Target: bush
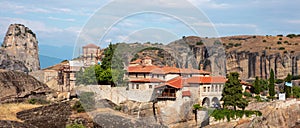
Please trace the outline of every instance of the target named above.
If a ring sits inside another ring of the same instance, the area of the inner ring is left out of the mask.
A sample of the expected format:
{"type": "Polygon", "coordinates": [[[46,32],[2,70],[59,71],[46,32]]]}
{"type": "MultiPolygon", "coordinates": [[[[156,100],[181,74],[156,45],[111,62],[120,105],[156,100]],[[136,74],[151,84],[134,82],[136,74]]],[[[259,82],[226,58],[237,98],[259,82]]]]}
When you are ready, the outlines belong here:
{"type": "Polygon", "coordinates": [[[28,99],[28,103],[31,104],[49,104],[50,102],[44,99],[40,98],[30,98],[32,99],[28,99]]]}
{"type": "Polygon", "coordinates": [[[83,124],[79,124],[75,123],[74,124],[70,124],[65,127],[67,128],[86,128],[83,124]]]}
{"type": "Polygon", "coordinates": [[[253,38],[256,38],[256,36],[253,36],[253,38]]]}
{"type": "Polygon", "coordinates": [[[72,109],[78,112],[78,113],[85,112],[85,110],[82,105],[80,101],[76,101],[74,105],[73,104],[72,109]]]}
{"type": "Polygon", "coordinates": [[[284,41],[285,45],[286,44],[290,43],[288,41],[284,41]]]}
{"type": "Polygon", "coordinates": [[[79,97],[81,104],[86,111],[89,111],[94,109],[95,107],[94,93],[92,92],[84,92],[80,93],[79,97]]]}
{"type": "Polygon", "coordinates": [[[248,92],[244,92],[243,95],[247,97],[252,97],[252,94],[248,92]]]}
{"type": "Polygon", "coordinates": [[[277,37],[284,37],[282,36],[284,35],[281,34],[277,35],[277,37]]]}
{"type": "Polygon", "coordinates": [[[260,116],[263,114],[259,111],[243,110],[235,110],[237,111],[226,109],[221,109],[219,110],[214,110],[212,114],[210,115],[213,117],[218,121],[219,120],[224,120],[226,118],[228,122],[232,119],[241,118],[245,115],[246,117],[250,117],[252,115],[260,116]]]}
{"type": "Polygon", "coordinates": [[[255,98],[257,101],[258,102],[262,102],[262,100],[260,96],[255,96],[255,98]]]}
{"type": "Polygon", "coordinates": [[[238,43],[234,45],[235,47],[242,46],[240,45],[242,44],[238,43]]]}
{"type": "Polygon", "coordinates": [[[203,42],[201,41],[199,42],[197,42],[196,45],[203,45],[203,42]]]}
{"type": "Polygon", "coordinates": [[[263,42],[266,42],[266,40],[263,40],[263,42]]]}
{"type": "Polygon", "coordinates": [[[279,40],[282,40],[282,38],[279,38],[279,40]]]}
{"type": "Polygon", "coordinates": [[[294,38],[292,37],[297,37],[297,35],[293,34],[289,34],[285,37],[294,38]]]}
{"type": "Polygon", "coordinates": [[[278,41],[277,44],[282,44],[282,42],[278,41]]]}
{"type": "Polygon", "coordinates": [[[121,111],[122,110],[122,106],[116,106],[115,105],[114,110],[121,111]]]}
{"type": "Polygon", "coordinates": [[[284,47],[280,47],[279,50],[285,50],[285,48],[284,47]]]}
{"type": "Polygon", "coordinates": [[[284,53],[289,53],[286,51],[284,51],[284,53]]]}

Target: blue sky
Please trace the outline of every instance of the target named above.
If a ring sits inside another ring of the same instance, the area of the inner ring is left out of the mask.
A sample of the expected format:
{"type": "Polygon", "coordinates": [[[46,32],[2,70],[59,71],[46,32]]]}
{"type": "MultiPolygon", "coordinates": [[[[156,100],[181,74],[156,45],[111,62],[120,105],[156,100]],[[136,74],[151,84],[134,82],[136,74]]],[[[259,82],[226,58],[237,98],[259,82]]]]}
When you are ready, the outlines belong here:
{"type": "Polygon", "coordinates": [[[41,1],[33,0],[0,0],[1,7],[0,16],[0,38],[2,41],[9,24],[14,23],[20,23],[24,24],[33,30],[37,35],[40,45],[61,46],[80,46],[87,43],[96,43],[103,47],[109,42],[145,42],[149,41],[154,42],[164,43],[181,38],[183,36],[193,35],[204,36],[256,35],[271,35],[295,33],[300,33],[300,18],[298,6],[300,5],[300,0],[289,1],[281,0],[271,0],[267,1],[259,0],[247,0],[237,1],[229,0],[225,1],[217,0],[177,0],[175,3],[174,0],[155,0],[147,2],[142,2],[135,0],[119,0],[115,1],[109,0],[89,0],[85,1],[79,0],[45,0],[41,1]],[[159,13],[141,12],[142,9],[152,9],[159,13]],[[132,14],[137,10],[136,14],[128,16],[125,12],[130,12],[132,14]],[[94,35],[94,37],[86,37],[94,35]],[[117,22],[122,17],[124,18],[117,22]],[[167,15],[172,13],[174,15],[167,15]]]}

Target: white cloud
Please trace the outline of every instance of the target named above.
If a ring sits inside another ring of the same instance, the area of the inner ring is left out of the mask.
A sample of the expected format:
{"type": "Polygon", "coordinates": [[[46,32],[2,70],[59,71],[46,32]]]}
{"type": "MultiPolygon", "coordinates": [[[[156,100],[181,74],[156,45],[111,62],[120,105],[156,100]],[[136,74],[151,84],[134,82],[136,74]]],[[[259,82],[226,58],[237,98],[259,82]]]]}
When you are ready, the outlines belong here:
{"type": "Polygon", "coordinates": [[[286,20],[287,23],[298,24],[300,24],[300,20],[286,20]]]}
{"type": "Polygon", "coordinates": [[[70,22],[74,22],[76,20],[72,18],[67,19],[61,18],[60,18],[49,16],[48,19],[52,20],[63,21],[70,22]]]}
{"type": "Polygon", "coordinates": [[[254,24],[243,24],[229,23],[215,23],[217,24],[213,24],[217,27],[243,27],[252,28],[256,28],[258,27],[254,24]]]}

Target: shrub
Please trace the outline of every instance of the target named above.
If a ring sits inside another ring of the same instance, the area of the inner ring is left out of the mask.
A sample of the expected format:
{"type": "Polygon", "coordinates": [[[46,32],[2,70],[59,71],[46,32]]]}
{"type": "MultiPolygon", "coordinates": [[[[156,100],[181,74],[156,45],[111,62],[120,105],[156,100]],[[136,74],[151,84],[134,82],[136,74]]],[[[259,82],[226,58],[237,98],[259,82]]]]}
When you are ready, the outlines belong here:
{"type": "Polygon", "coordinates": [[[266,40],[263,40],[263,42],[266,42],[266,40]]]}
{"type": "Polygon", "coordinates": [[[74,105],[73,104],[72,109],[78,112],[78,113],[85,112],[85,110],[82,105],[80,101],[76,101],[74,105]]]}
{"type": "Polygon", "coordinates": [[[242,44],[238,43],[234,45],[235,47],[242,46],[240,45],[242,44]]]}
{"type": "Polygon", "coordinates": [[[115,105],[114,110],[121,111],[122,110],[122,106],[116,106],[115,105]]]}
{"type": "Polygon", "coordinates": [[[256,38],[256,36],[253,36],[253,38],[256,38]]]}
{"type": "Polygon", "coordinates": [[[203,42],[201,41],[199,42],[197,42],[196,45],[203,45],[203,42]]]}
{"type": "Polygon", "coordinates": [[[44,99],[40,98],[30,98],[32,99],[28,99],[28,103],[31,104],[49,104],[50,102],[44,99]]]}
{"type": "Polygon", "coordinates": [[[284,53],[289,53],[286,51],[284,51],[284,53]]]}
{"type": "Polygon", "coordinates": [[[259,96],[255,96],[255,98],[257,101],[258,102],[262,102],[261,97],[259,96]]]}
{"type": "Polygon", "coordinates": [[[298,37],[294,34],[289,34],[285,37],[293,38],[294,37],[298,37]]]}
{"type": "Polygon", "coordinates": [[[286,44],[290,43],[288,41],[284,41],[285,45],[286,44]]]}
{"type": "Polygon", "coordinates": [[[279,40],[282,40],[282,38],[279,38],[279,40]]]}
{"type": "Polygon", "coordinates": [[[70,124],[65,127],[67,128],[86,128],[83,124],[79,124],[75,123],[74,124],[70,124]]]}
{"type": "Polygon", "coordinates": [[[291,53],[294,53],[296,51],[291,51],[291,53]]]}
{"type": "Polygon", "coordinates": [[[280,41],[278,41],[277,44],[282,44],[282,42],[280,41]]]}
{"type": "Polygon", "coordinates": [[[280,47],[279,50],[285,50],[285,48],[284,47],[280,47]]]}
{"type": "Polygon", "coordinates": [[[228,122],[232,119],[241,118],[245,115],[246,117],[250,117],[252,115],[260,116],[263,114],[259,111],[243,110],[235,110],[237,111],[226,109],[221,109],[219,110],[214,110],[212,114],[210,115],[213,117],[218,121],[219,120],[224,120],[226,118],[228,122]]]}
{"type": "Polygon", "coordinates": [[[82,92],[79,96],[80,101],[83,107],[86,111],[93,110],[95,107],[94,93],[92,92],[82,92]]]}
{"type": "Polygon", "coordinates": [[[282,36],[284,35],[281,34],[277,35],[277,37],[284,37],[282,36]]]}
{"type": "Polygon", "coordinates": [[[252,97],[252,94],[248,92],[244,92],[243,95],[247,97],[252,97]]]}

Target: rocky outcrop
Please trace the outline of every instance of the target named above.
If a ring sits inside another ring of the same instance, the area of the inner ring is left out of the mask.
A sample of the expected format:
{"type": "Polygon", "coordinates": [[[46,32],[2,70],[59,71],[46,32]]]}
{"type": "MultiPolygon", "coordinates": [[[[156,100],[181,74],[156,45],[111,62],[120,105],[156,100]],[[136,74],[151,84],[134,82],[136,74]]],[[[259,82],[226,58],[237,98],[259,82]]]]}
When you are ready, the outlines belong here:
{"type": "Polygon", "coordinates": [[[34,126],[33,125],[27,124],[21,122],[15,121],[1,120],[0,119],[0,124],[1,128],[38,128],[34,126]]]}
{"type": "Polygon", "coordinates": [[[38,42],[35,34],[27,27],[21,24],[11,24],[8,29],[2,45],[0,58],[0,68],[4,69],[13,70],[19,70],[28,72],[29,71],[35,71],[40,69],[40,65],[38,53],[38,42]]]}
{"type": "Polygon", "coordinates": [[[40,82],[33,77],[22,72],[16,71],[14,71],[0,70],[0,103],[9,102],[22,101],[28,98],[36,96],[38,96],[41,98],[46,96],[44,95],[53,91],[44,84],[40,82]]]}
{"type": "Polygon", "coordinates": [[[17,113],[17,118],[21,119],[26,124],[28,124],[41,128],[45,127],[50,128],[61,128],[66,127],[66,125],[68,121],[68,119],[71,114],[71,106],[69,102],[63,102],[59,103],[53,104],[46,106],[44,106],[28,110],[22,111],[17,113]]]}

